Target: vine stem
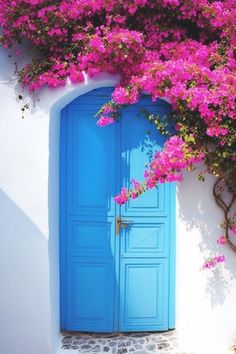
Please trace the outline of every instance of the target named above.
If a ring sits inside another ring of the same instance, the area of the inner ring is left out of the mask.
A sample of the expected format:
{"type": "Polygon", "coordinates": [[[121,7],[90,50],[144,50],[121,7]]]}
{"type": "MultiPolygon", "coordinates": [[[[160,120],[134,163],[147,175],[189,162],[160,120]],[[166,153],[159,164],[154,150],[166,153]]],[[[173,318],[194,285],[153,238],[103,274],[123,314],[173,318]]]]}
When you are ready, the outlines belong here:
{"type": "Polygon", "coordinates": [[[229,190],[229,192],[231,192],[232,196],[230,202],[227,204],[223,199],[222,193],[218,193],[217,190],[218,186],[225,180],[225,177],[219,177],[215,183],[214,184],[213,191],[213,195],[215,199],[217,205],[223,210],[224,216],[225,228],[225,232],[226,242],[231,249],[236,253],[236,245],[231,241],[229,232],[230,226],[230,219],[229,214],[234,203],[236,199],[236,193],[235,193],[229,190]]]}

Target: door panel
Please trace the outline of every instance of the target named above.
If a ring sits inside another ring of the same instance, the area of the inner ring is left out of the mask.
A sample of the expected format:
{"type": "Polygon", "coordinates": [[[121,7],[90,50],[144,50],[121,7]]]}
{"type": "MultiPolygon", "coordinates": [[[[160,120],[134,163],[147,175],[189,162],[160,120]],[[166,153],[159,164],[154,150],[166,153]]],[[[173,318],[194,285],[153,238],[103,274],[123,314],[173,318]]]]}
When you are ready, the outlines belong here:
{"type": "Polygon", "coordinates": [[[168,227],[166,219],[158,219],[152,218],[152,219],[141,221],[135,219],[128,227],[124,229],[121,235],[121,257],[167,257],[169,244],[168,243],[168,227]]]}
{"type": "MultiPolygon", "coordinates": [[[[164,141],[163,136],[159,135],[154,125],[152,124],[145,118],[140,116],[140,110],[144,109],[141,102],[136,105],[136,109],[131,110],[127,109],[122,113],[121,132],[121,149],[122,163],[121,167],[122,177],[121,177],[123,185],[128,188],[132,187],[131,180],[133,178],[139,181],[143,181],[145,167],[149,164],[155,152],[162,148],[164,141]]],[[[130,200],[124,207],[122,211],[122,215],[126,215],[155,216],[159,214],[163,215],[167,206],[165,205],[168,186],[164,184],[154,189],[147,192],[136,200],[130,200]]],[[[150,109],[153,113],[153,105],[149,102],[149,106],[145,105],[146,110],[150,109]]],[[[156,107],[156,112],[160,113],[160,106],[156,107]]],[[[168,111],[165,112],[167,115],[168,111]]]]}
{"type": "Polygon", "coordinates": [[[130,179],[134,178],[142,182],[145,165],[149,163],[155,151],[162,148],[165,139],[157,133],[155,126],[139,114],[144,110],[164,116],[171,113],[171,107],[165,102],[159,99],[154,105],[146,95],[138,104],[133,105],[122,111],[122,117],[119,122],[104,128],[98,127],[93,117],[102,105],[110,99],[112,88],[102,88],[79,97],[63,109],[61,119],[60,202],[60,249],[61,303],[61,328],[65,330],[90,331],[99,332],[165,330],[174,326],[174,197],[174,187],[168,184],[163,184],[121,207],[114,204],[114,197],[123,185],[130,189],[130,179]],[[133,222],[126,228],[121,229],[120,235],[116,235],[116,217],[133,222]]]}
{"type": "Polygon", "coordinates": [[[114,238],[115,228],[115,223],[111,221],[102,220],[99,218],[90,218],[86,217],[74,219],[74,216],[72,219],[70,218],[69,226],[68,228],[70,237],[68,239],[68,251],[70,256],[87,257],[113,257],[115,250],[114,238]]]}
{"type": "Polygon", "coordinates": [[[115,210],[115,206],[112,197],[115,191],[115,162],[114,158],[115,154],[115,129],[111,125],[111,129],[102,129],[97,126],[93,116],[96,112],[97,106],[94,107],[94,111],[84,111],[80,112],[77,108],[72,105],[66,112],[66,116],[68,131],[68,142],[67,146],[68,152],[67,168],[70,185],[68,189],[68,200],[70,212],[74,214],[85,215],[89,215],[114,216],[115,210]]]}
{"type": "Polygon", "coordinates": [[[105,331],[110,332],[113,328],[113,310],[114,286],[111,274],[112,270],[114,267],[112,258],[105,260],[98,258],[89,259],[87,258],[80,258],[79,260],[70,262],[68,272],[71,276],[68,279],[68,321],[67,329],[85,331],[96,331],[101,332],[105,331]]]}
{"type": "Polygon", "coordinates": [[[121,264],[121,276],[120,297],[121,301],[120,322],[120,331],[133,331],[164,330],[168,328],[168,318],[166,310],[167,305],[168,287],[168,279],[166,276],[167,271],[166,266],[167,266],[166,262],[162,259],[157,260],[148,258],[138,259],[122,259],[121,264]]]}

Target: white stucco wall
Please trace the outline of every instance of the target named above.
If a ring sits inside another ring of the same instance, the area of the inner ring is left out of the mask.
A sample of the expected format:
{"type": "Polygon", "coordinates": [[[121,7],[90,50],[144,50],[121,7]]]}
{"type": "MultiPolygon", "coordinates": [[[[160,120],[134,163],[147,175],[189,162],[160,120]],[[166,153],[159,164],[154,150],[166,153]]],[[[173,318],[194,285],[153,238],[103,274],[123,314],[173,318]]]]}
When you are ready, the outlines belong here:
{"type": "MultiPolygon", "coordinates": [[[[40,93],[40,98],[25,116],[25,120],[21,119],[20,109],[21,105],[17,100],[20,90],[14,78],[13,59],[9,59],[7,53],[1,49],[0,54],[0,188],[0,282],[1,286],[0,303],[0,354],[54,354],[58,352],[60,340],[59,325],[59,286],[58,225],[58,193],[59,123],[60,109],[77,96],[94,88],[113,85],[119,80],[106,75],[96,80],[89,80],[84,84],[52,90],[45,89],[40,93]]],[[[201,354],[226,353],[230,345],[236,342],[236,308],[235,304],[236,292],[236,255],[229,250],[225,250],[226,264],[213,271],[198,271],[204,259],[211,252],[219,251],[216,240],[220,233],[218,223],[221,218],[221,213],[215,205],[211,193],[213,180],[210,176],[205,183],[198,182],[193,174],[186,173],[184,182],[178,186],[177,199],[177,247],[176,308],[177,318],[176,325],[182,350],[201,354]]]]}

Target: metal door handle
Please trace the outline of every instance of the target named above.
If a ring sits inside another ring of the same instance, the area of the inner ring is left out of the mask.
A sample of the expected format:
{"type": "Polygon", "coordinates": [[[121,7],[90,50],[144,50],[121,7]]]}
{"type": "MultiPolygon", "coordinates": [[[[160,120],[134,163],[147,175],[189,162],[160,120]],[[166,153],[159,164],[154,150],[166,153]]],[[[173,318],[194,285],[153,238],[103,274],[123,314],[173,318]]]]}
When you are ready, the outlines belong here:
{"type": "Polygon", "coordinates": [[[125,227],[124,228],[128,226],[128,225],[133,223],[133,221],[131,220],[122,220],[121,223],[121,227],[125,227]]]}
{"type": "Polygon", "coordinates": [[[116,217],[116,235],[119,235],[120,233],[120,231],[121,227],[126,228],[128,225],[133,223],[133,221],[131,220],[122,220],[121,217],[116,217]]]}
{"type": "Polygon", "coordinates": [[[121,222],[121,218],[120,217],[116,217],[116,235],[119,235],[120,234],[121,222]]]}

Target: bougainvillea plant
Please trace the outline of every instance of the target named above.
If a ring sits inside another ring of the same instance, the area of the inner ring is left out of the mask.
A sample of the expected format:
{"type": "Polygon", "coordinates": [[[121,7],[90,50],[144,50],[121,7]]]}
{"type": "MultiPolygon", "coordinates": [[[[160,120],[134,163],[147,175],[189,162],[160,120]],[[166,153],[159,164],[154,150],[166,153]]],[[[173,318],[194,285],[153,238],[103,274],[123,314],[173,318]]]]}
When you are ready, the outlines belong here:
{"type": "MultiPolygon", "coordinates": [[[[0,43],[7,48],[17,43],[29,42],[32,49],[32,62],[19,71],[19,81],[32,92],[44,86],[54,87],[65,85],[68,78],[75,84],[84,81],[84,71],[90,76],[95,76],[101,72],[118,73],[121,77],[121,81],[112,94],[112,100],[102,107],[97,125],[104,126],[114,123],[122,106],[136,103],[143,91],[151,95],[153,101],[162,97],[168,97],[173,107],[173,118],[175,133],[167,138],[162,151],[157,152],[144,175],[144,182],[132,181],[134,187],[130,190],[122,189],[119,195],[115,197],[116,203],[123,204],[130,198],[136,198],[147,190],[153,188],[159,183],[182,180],[182,170],[191,170],[197,162],[204,161],[205,169],[199,175],[199,179],[204,179],[204,173],[210,173],[216,177],[213,194],[217,204],[224,212],[224,219],[221,225],[223,233],[218,240],[218,244],[223,245],[227,244],[235,251],[236,220],[233,211],[236,199],[236,15],[236,0],[212,1],[208,0],[37,0],[0,0],[0,24],[3,30],[0,43]]],[[[210,268],[225,260],[223,255],[216,255],[205,262],[203,268],[210,268]]],[[[160,132],[165,131],[158,117],[149,116],[150,121],[155,123],[160,132]]]]}

